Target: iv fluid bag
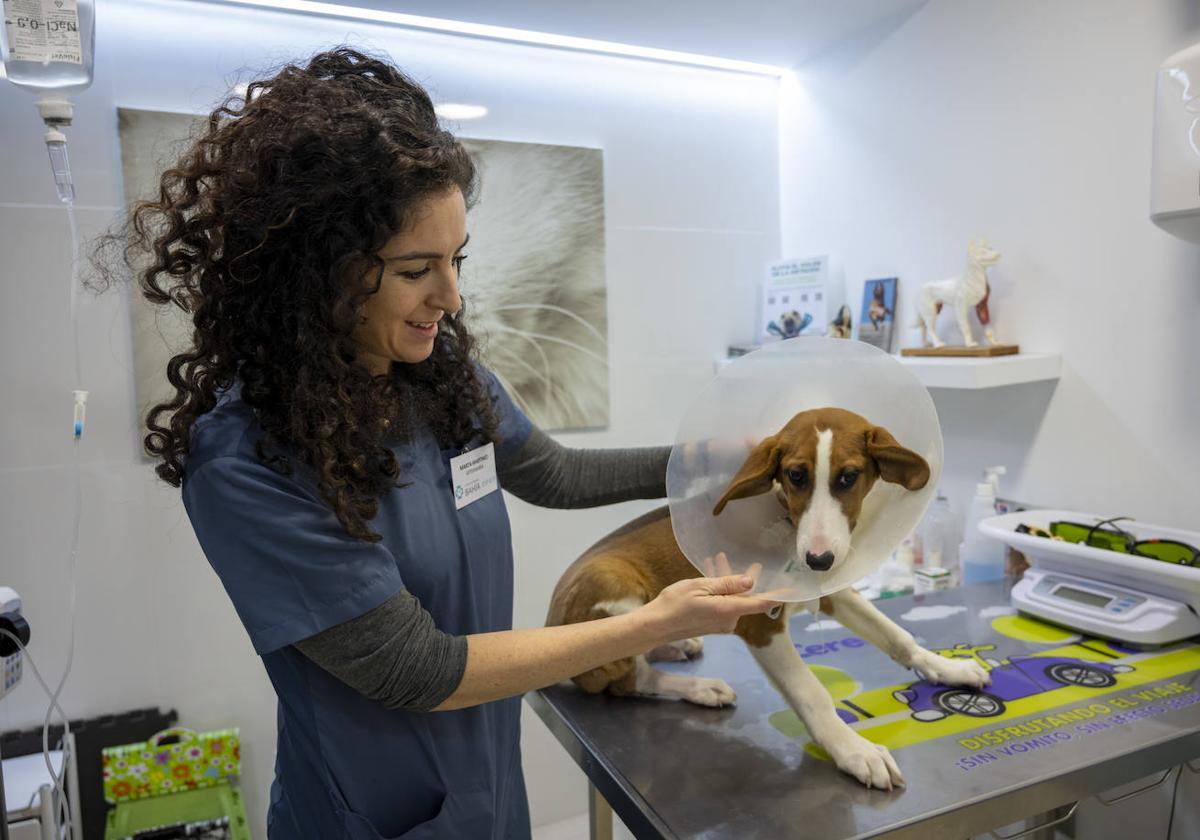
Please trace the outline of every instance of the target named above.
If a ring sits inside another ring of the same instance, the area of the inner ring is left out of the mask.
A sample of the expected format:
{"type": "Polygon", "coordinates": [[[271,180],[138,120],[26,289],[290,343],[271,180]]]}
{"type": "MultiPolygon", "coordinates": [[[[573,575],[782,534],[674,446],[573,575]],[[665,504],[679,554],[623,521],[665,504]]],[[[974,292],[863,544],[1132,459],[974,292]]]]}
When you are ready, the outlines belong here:
{"type": "Polygon", "coordinates": [[[94,43],[94,0],[3,0],[4,24],[0,31],[0,55],[8,79],[18,86],[35,94],[52,93],[68,94],[85,90],[92,83],[94,43]]]}

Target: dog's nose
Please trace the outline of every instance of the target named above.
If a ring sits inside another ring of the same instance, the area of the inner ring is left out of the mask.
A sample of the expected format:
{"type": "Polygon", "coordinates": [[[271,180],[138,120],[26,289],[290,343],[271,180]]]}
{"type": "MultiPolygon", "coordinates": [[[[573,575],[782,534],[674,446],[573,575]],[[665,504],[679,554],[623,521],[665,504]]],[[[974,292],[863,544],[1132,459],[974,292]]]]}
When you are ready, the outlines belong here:
{"type": "Polygon", "coordinates": [[[811,552],[806,552],[806,561],[808,566],[815,571],[827,571],[832,565],[835,558],[832,551],[827,551],[817,556],[811,552]]]}

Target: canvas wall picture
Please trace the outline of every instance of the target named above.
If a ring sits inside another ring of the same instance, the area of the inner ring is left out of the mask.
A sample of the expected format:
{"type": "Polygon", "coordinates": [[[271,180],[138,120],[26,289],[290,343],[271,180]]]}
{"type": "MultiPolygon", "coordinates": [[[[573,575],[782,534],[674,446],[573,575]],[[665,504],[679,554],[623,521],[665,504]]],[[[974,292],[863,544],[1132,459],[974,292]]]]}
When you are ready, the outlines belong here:
{"type": "MultiPolygon", "coordinates": [[[[596,149],[476,139],[463,139],[481,174],[481,188],[477,203],[467,216],[471,238],[459,286],[473,332],[479,340],[481,357],[535,424],[547,430],[607,427],[609,419],[602,151],[596,149]]],[[[126,204],[156,195],[159,172],[172,164],[203,127],[203,116],[119,108],[118,119],[126,204]]],[[[134,293],[131,297],[136,388],[139,416],[174,392],[165,377],[167,360],[189,343],[190,324],[177,308],[154,307],[134,293]]]]}

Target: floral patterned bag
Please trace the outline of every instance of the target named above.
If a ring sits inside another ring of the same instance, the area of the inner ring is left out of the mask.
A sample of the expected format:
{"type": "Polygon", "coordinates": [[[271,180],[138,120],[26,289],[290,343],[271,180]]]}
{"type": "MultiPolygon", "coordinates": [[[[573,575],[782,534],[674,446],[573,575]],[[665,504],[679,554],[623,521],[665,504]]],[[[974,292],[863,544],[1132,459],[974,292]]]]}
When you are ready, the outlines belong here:
{"type": "Polygon", "coordinates": [[[145,742],[102,749],[102,762],[105,798],[110,804],[212,786],[222,783],[236,783],[240,770],[240,751],[239,734],[237,728],[201,733],[183,728],[171,728],[158,733],[145,742]]]}

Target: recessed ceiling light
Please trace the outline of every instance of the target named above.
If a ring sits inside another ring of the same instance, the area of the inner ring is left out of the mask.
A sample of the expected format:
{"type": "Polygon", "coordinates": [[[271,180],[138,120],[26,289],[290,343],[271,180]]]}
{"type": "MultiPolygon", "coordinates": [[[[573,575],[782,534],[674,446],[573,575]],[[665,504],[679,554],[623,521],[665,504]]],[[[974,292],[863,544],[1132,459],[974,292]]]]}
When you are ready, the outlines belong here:
{"type": "Polygon", "coordinates": [[[442,103],[435,106],[436,113],[442,118],[452,120],[468,120],[482,118],[488,113],[488,109],[483,106],[477,105],[450,103],[442,103]]]}

